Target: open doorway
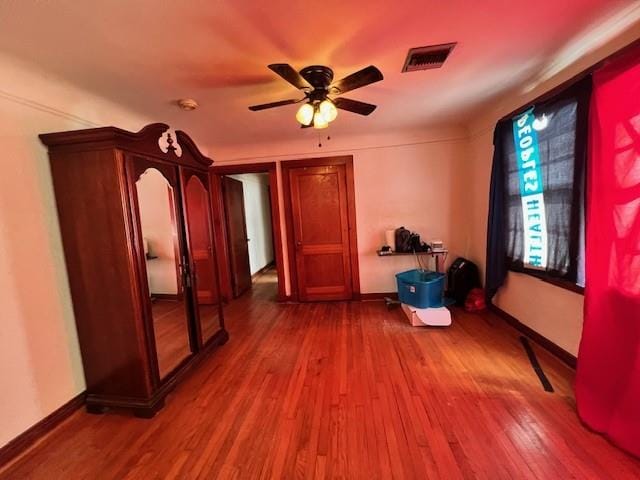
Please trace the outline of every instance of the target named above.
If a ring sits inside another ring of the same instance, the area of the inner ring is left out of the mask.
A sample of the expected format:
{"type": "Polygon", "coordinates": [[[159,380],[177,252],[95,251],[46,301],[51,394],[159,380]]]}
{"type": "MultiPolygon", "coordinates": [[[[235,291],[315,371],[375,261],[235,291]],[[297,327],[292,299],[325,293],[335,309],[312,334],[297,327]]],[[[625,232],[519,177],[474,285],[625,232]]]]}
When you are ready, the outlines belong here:
{"type": "Polygon", "coordinates": [[[215,167],[210,171],[215,189],[214,196],[216,232],[221,272],[221,290],[226,300],[255,295],[273,300],[282,299],[284,295],[283,274],[281,255],[280,221],[277,200],[277,177],[274,163],[215,167]]]}
{"type": "Polygon", "coordinates": [[[243,173],[245,174],[226,175],[222,177],[223,201],[225,207],[226,229],[230,252],[230,265],[233,296],[238,297],[246,292],[258,278],[265,275],[277,284],[277,277],[275,273],[275,259],[273,243],[273,234],[271,214],[269,177],[267,173],[243,173]],[[272,275],[267,275],[270,270],[272,275]]]}

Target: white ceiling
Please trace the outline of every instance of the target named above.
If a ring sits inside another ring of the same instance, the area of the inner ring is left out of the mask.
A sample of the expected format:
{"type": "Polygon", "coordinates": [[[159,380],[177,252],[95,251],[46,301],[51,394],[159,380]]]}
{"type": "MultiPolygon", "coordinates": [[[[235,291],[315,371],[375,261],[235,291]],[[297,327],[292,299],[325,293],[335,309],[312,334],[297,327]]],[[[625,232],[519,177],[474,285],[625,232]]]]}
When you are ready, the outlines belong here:
{"type": "Polygon", "coordinates": [[[446,0],[382,1],[378,0],[302,1],[185,0],[181,1],[136,0],[4,0],[0,2],[0,51],[27,60],[50,72],[153,118],[182,128],[215,152],[215,147],[242,143],[299,139],[303,133],[294,119],[296,105],[262,112],[249,112],[248,105],[302,96],[297,91],[266,68],[269,63],[288,62],[298,69],[311,64],[331,65],[338,79],[371,63],[384,73],[385,80],[344,96],[379,105],[369,118],[342,111],[330,128],[332,134],[371,133],[435,125],[467,123],[470,114],[506,90],[540,74],[575,37],[604,19],[638,2],[633,0],[446,0]],[[400,74],[408,48],[457,41],[458,45],[442,69],[400,74]],[[175,105],[176,98],[194,97],[202,106],[194,112],[181,112],[175,105]]]}

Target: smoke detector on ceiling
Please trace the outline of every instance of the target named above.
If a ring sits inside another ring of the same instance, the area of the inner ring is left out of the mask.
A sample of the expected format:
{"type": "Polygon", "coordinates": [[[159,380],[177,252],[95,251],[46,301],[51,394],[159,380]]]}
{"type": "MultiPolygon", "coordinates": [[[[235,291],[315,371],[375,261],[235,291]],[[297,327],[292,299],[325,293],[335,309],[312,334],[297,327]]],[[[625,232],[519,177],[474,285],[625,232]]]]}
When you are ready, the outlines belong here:
{"type": "Polygon", "coordinates": [[[187,111],[191,111],[196,109],[199,105],[196,100],[188,98],[186,99],[181,99],[177,101],[178,106],[183,110],[187,111]]]}
{"type": "Polygon", "coordinates": [[[457,42],[452,43],[412,48],[409,51],[401,72],[407,72],[439,68],[443,65],[446,60],[453,49],[457,45],[457,42]]]}

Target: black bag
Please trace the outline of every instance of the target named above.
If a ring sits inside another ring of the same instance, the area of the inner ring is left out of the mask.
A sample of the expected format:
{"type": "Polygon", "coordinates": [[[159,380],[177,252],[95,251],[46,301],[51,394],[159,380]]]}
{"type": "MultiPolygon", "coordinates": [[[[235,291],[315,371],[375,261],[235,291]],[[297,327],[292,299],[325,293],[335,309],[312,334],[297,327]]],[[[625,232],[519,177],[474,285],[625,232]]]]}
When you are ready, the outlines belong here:
{"type": "Polygon", "coordinates": [[[428,252],[432,249],[429,245],[421,241],[420,235],[416,233],[412,233],[409,242],[410,248],[409,252],[428,252]]]}
{"type": "Polygon", "coordinates": [[[446,296],[455,300],[457,305],[464,305],[466,299],[470,291],[474,288],[480,287],[479,275],[477,266],[470,261],[459,256],[452,264],[448,271],[448,287],[446,296]]]}
{"type": "Polygon", "coordinates": [[[403,227],[401,227],[395,230],[395,251],[399,253],[408,253],[412,252],[411,245],[411,232],[403,227]]]}

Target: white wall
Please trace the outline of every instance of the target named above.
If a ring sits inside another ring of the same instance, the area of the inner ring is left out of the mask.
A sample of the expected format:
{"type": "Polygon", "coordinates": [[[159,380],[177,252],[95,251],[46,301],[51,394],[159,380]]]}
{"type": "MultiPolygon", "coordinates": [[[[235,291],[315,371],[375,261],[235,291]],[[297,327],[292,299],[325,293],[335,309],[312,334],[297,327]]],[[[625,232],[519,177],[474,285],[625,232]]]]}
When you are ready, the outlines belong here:
{"type": "MultiPolygon", "coordinates": [[[[450,250],[447,264],[454,258],[464,253],[463,232],[465,228],[460,215],[462,201],[457,180],[463,161],[463,143],[442,141],[428,144],[399,146],[390,148],[361,151],[354,155],[354,174],[361,291],[365,293],[396,292],[395,273],[417,267],[414,256],[378,257],[376,251],[384,244],[384,231],[402,226],[420,234],[423,240],[441,239],[450,250]]],[[[430,259],[431,269],[436,267],[430,259]]]]}
{"type": "MultiPolygon", "coordinates": [[[[383,243],[385,230],[401,226],[420,233],[425,240],[436,238],[442,239],[450,249],[449,262],[466,251],[466,227],[461,219],[465,200],[459,175],[464,166],[467,142],[464,129],[448,128],[414,132],[390,132],[386,135],[334,138],[322,148],[317,148],[317,137],[302,137],[299,142],[247,145],[217,151],[216,164],[275,161],[279,164],[287,160],[345,154],[353,155],[360,282],[362,293],[396,292],[395,273],[416,267],[414,257],[378,257],[375,252],[383,243]]],[[[287,275],[284,288],[290,293],[289,279],[287,275]]],[[[286,239],[284,219],[280,229],[286,239]]],[[[284,265],[288,266],[288,254],[285,253],[284,265]]],[[[278,201],[283,202],[281,190],[278,201]]]]}
{"type": "Polygon", "coordinates": [[[137,130],[148,121],[108,102],[40,72],[35,68],[0,55],[0,222],[0,402],[0,447],[84,390],[85,386],[58,224],[47,152],[37,137],[38,133],[111,125],[137,130]]]}
{"type": "Polygon", "coordinates": [[[269,177],[265,174],[241,174],[229,176],[243,183],[243,193],[247,231],[247,235],[250,240],[248,244],[250,269],[252,275],[274,261],[271,212],[269,205],[269,177]]]}

